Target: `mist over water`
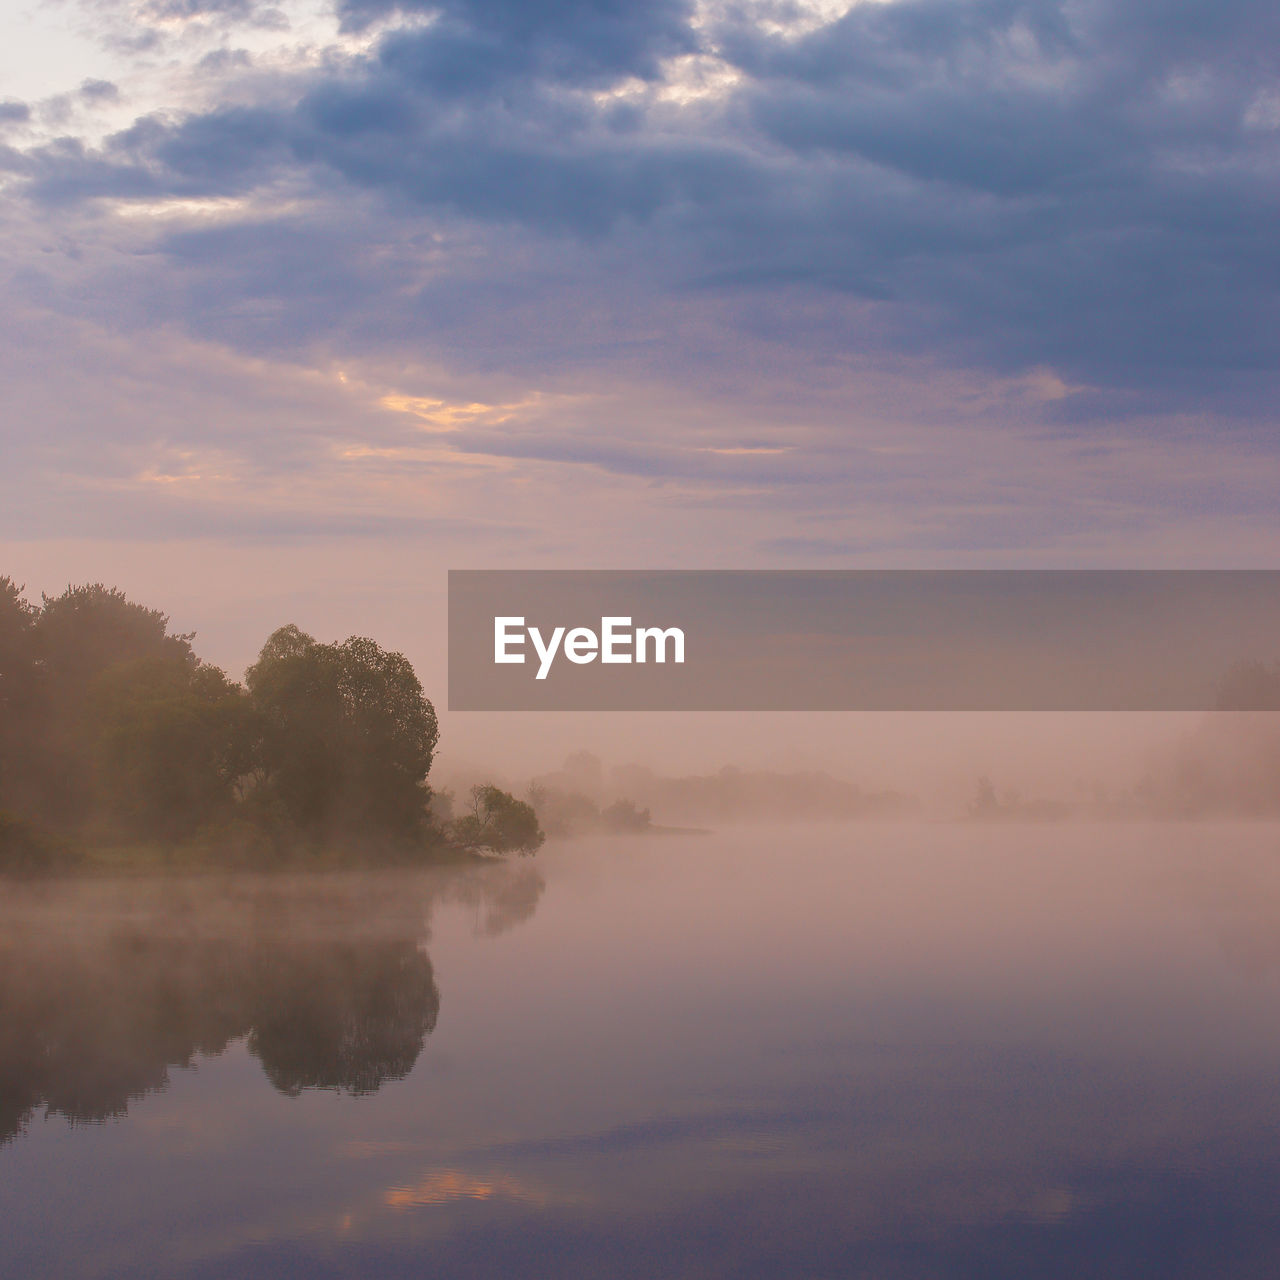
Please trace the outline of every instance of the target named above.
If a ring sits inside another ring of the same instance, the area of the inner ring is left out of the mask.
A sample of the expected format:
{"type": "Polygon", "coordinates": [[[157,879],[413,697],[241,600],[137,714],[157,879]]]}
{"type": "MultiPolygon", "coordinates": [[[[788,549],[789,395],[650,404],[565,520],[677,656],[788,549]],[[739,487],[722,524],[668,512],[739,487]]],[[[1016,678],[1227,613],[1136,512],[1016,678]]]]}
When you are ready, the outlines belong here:
{"type": "Polygon", "coordinates": [[[971,817],[982,780],[988,781],[1003,812],[986,817],[1117,820],[1280,817],[1280,715],[1270,710],[1202,713],[1031,712],[747,713],[553,715],[533,713],[505,716],[502,733],[490,732],[487,755],[470,757],[470,741],[444,752],[432,781],[461,795],[476,780],[493,776],[523,795],[532,783],[562,808],[565,797],[585,798],[599,808],[623,799],[650,809],[653,822],[723,827],[762,822],[798,822],[925,817],[942,821],[971,817]]]}
{"type": "Polygon", "coordinates": [[[472,903],[480,932],[496,935],[532,912],[545,882],[534,868],[501,866],[405,876],[322,875],[9,883],[0,915],[0,1143],[26,1131],[39,1111],[79,1126],[126,1114],[132,1102],[168,1087],[173,1073],[242,1044],[276,1090],[291,1097],[313,1087],[363,1096],[409,1074],[437,1020],[440,1000],[427,947],[432,912],[441,901],[472,903]]]}
{"type": "Polygon", "coordinates": [[[1280,1222],[1267,1191],[1280,1173],[1274,1081],[1280,1057],[1280,827],[1267,823],[897,823],[756,827],[709,836],[554,840],[536,859],[438,872],[42,883],[9,891],[0,959],[6,1141],[0,1148],[0,1194],[14,1274],[109,1275],[497,1275],[1247,1276],[1272,1274],[1280,1254],[1280,1222]]]}

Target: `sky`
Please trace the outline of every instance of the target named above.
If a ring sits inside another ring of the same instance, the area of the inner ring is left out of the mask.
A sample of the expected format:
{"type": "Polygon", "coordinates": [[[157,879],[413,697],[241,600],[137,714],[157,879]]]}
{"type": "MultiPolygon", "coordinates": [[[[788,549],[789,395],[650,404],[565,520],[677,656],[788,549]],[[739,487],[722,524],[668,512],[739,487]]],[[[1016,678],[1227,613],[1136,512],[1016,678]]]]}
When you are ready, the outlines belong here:
{"type": "Polygon", "coordinates": [[[37,593],[100,578],[169,611],[205,656],[239,674],[273,626],[294,620],[325,640],[358,631],[408,653],[442,703],[444,575],[449,567],[1279,567],[1280,404],[1280,8],[1271,0],[706,0],[442,0],[434,4],[312,0],[0,0],[0,567],[37,593]]]}

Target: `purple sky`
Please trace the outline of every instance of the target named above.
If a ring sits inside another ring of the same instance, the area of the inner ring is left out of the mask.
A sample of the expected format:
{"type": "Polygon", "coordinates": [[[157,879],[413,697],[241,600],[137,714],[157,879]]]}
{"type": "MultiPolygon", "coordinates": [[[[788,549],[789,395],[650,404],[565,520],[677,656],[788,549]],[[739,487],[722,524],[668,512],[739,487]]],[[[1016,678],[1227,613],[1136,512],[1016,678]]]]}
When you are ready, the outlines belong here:
{"type": "Polygon", "coordinates": [[[227,0],[68,0],[56,7],[4,0],[0,44],[0,387],[0,570],[47,592],[90,577],[116,582],[200,633],[197,648],[238,674],[272,626],[293,619],[326,638],[361,630],[410,653],[430,680],[441,676],[444,569],[451,567],[724,567],[965,565],[1276,566],[1280,347],[1280,10],[1272,0],[905,0],[882,3],[685,3],[681,0],[448,0],[438,5],[227,0]]]}

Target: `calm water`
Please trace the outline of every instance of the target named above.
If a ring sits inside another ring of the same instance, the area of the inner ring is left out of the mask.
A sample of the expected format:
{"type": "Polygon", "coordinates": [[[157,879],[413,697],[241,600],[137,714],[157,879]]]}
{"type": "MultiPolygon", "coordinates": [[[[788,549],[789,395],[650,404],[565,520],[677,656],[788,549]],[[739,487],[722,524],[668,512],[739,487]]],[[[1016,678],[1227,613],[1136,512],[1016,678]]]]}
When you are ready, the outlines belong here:
{"type": "Polygon", "coordinates": [[[1280,1267],[1280,828],[1254,827],[845,827],[567,844],[525,861],[464,874],[8,889],[0,939],[0,1273],[17,1276],[988,1277],[1276,1277],[1280,1267]]]}

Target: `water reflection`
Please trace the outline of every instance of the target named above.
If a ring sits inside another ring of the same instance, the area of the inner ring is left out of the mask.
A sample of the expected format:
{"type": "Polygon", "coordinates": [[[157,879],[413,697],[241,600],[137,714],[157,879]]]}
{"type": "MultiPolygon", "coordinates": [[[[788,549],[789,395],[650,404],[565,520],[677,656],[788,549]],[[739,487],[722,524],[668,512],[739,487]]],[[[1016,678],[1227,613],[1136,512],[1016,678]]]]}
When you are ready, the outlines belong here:
{"type": "Polygon", "coordinates": [[[215,892],[170,885],[52,892],[6,913],[0,967],[0,1046],[8,1142],[0,1150],[1,1273],[113,1277],[439,1277],[868,1276],[913,1280],[1250,1279],[1280,1274],[1280,1092],[1280,828],[979,826],[854,828],[573,844],[488,875],[226,883],[215,892]],[[43,1106],[72,1121],[129,1112],[113,1125],[33,1124],[43,1106]]]}
{"type": "Polygon", "coordinates": [[[432,908],[442,900],[474,903],[480,932],[496,934],[531,916],[545,886],[535,869],[523,867],[466,870],[423,877],[335,878],[306,881],[242,878],[212,884],[191,882],[11,887],[0,922],[0,1142],[11,1140],[40,1111],[82,1124],[124,1114],[133,1100],[166,1088],[172,1069],[190,1067],[200,1055],[218,1055],[241,1038],[271,1084],[286,1096],[317,1088],[365,1096],[410,1073],[436,1024],[441,998],[426,945],[432,908]]]}

